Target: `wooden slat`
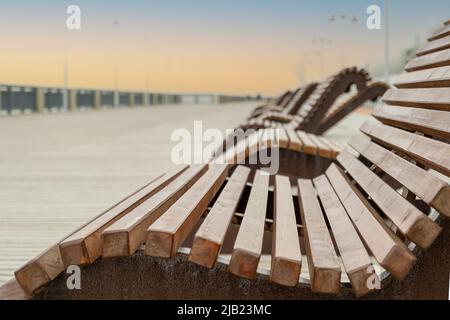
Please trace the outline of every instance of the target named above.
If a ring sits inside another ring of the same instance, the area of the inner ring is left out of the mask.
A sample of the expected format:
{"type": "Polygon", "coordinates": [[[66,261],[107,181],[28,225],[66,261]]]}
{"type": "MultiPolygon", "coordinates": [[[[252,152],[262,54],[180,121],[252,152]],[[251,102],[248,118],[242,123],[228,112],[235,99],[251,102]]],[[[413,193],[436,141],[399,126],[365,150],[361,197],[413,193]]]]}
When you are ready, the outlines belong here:
{"type": "Polygon", "coordinates": [[[287,130],[286,132],[289,138],[289,149],[295,151],[301,151],[303,147],[303,143],[302,142],[297,135],[295,131],[291,130],[287,130]]]}
{"type": "Polygon", "coordinates": [[[269,148],[278,148],[278,133],[277,133],[279,130],[275,128],[270,128],[269,130],[268,128],[268,133],[267,135],[269,148]]]}
{"type": "Polygon", "coordinates": [[[302,254],[301,254],[299,238],[290,181],[288,177],[282,176],[275,176],[275,196],[274,217],[271,273],[270,277],[271,281],[281,285],[294,287],[298,285],[300,275],[302,254]]]}
{"type": "Polygon", "coordinates": [[[235,164],[241,164],[246,163],[247,157],[249,156],[250,148],[250,144],[252,143],[256,144],[255,145],[251,147],[257,150],[257,145],[256,134],[252,134],[248,135],[244,135],[246,136],[240,140],[236,145],[234,149],[235,156],[234,157],[234,162],[227,159],[227,155],[226,155],[224,160],[217,162],[212,162],[218,164],[222,163],[235,164]]]}
{"type": "Polygon", "coordinates": [[[326,172],[326,174],[330,182],[362,238],[379,264],[391,273],[396,278],[401,280],[404,279],[413,266],[416,260],[415,256],[410,252],[403,242],[400,241],[387,227],[376,211],[336,165],[332,164],[326,172]]]}
{"type": "Polygon", "coordinates": [[[181,245],[208,207],[209,204],[219,190],[226,178],[228,172],[229,166],[225,164],[221,165],[210,165],[208,171],[165,213],[148,228],[145,253],[148,255],[167,258],[173,257],[181,245]]]}
{"type": "Polygon", "coordinates": [[[278,106],[284,108],[290,100],[294,94],[294,92],[290,91],[288,91],[285,95],[281,97],[281,98],[278,102],[278,106]]]}
{"type": "Polygon", "coordinates": [[[228,181],[224,189],[217,200],[197,232],[194,239],[193,244],[189,258],[190,261],[202,266],[209,268],[214,267],[216,261],[224,241],[226,234],[243,192],[250,172],[249,168],[238,166],[228,181]]]}
{"type": "Polygon", "coordinates": [[[271,135],[272,137],[272,130],[274,129],[262,129],[258,131],[259,135],[259,139],[258,142],[259,146],[258,147],[259,150],[263,150],[271,147],[272,140],[271,135]]]}
{"type": "Polygon", "coordinates": [[[264,148],[271,149],[269,148],[275,147],[276,137],[276,129],[272,128],[268,128],[263,130],[264,131],[262,135],[263,144],[264,148]]]}
{"type": "Polygon", "coordinates": [[[373,114],[374,117],[385,123],[421,133],[435,137],[440,137],[446,139],[450,139],[450,112],[403,107],[381,105],[376,108],[373,114]]]}
{"type": "Polygon", "coordinates": [[[331,149],[332,153],[332,158],[334,159],[342,150],[342,146],[337,142],[327,138],[321,136],[317,136],[317,138],[325,144],[331,149]]]}
{"type": "Polygon", "coordinates": [[[269,176],[260,171],[256,171],[255,177],[244,215],[234,247],[229,267],[229,271],[233,274],[244,278],[251,279],[255,277],[258,264],[260,259],[262,248],[265,224],[266,212],[269,188],[269,176]]]}
{"type": "Polygon", "coordinates": [[[390,105],[413,107],[428,109],[432,109],[450,111],[450,88],[421,88],[419,89],[392,89],[387,91],[383,97],[384,102],[390,105]]]}
{"type": "Polygon", "coordinates": [[[320,139],[318,139],[318,137],[312,134],[307,134],[307,135],[311,141],[313,141],[315,145],[316,145],[318,150],[318,154],[322,157],[327,158],[333,158],[334,152],[329,145],[325,143],[320,139]]]}
{"type": "Polygon", "coordinates": [[[282,111],[284,114],[293,115],[297,114],[302,105],[303,105],[308,98],[315,89],[317,87],[317,83],[311,83],[304,87],[302,89],[300,93],[299,91],[298,98],[295,99],[295,103],[292,103],[282,111]]]}
{"type": "MultiPolygon", "coordinates": [[[[25,264],[15,272],[15,278],[20,285],[28,295],[32,295],[34,291],[55,278],[64,271],[65,267],[61,255],[59,244],[67,238],[74,234],[85,227],[93,221],[109,211],[107,210],[92,219],[67,236],[56,243],[25,264]]],[[[150,182],[153,182],[164,175],[161,175],[150,182]]],[[[118,203],[119,204],[127,199],[127,198],[118,203]]],[[[136,191],[139,192],[142,188],[136,191]]]]}
{"type": "Polygon", "coordinates": [[[359,161],[347,152],[343,151],[337,158],[339,162],[345,169],[348,173],[397,227],[400,232],[420,247],[425,249],[429,248],[441,231],[441,228],[412,204],[393,189],[372,171],[359,161]]]}
{"type": "Polygon", "coordinates": [[[402,184],[419,197],[426,203],[444,215],[450,217],[450,187],[448,184],[429,172],[424,170],[404,159],[372,142],[363,136],[356,136],[351,139],[350,144],[353,148],[366,158],[393,178],[402,184]]]}
{"type": "Polygon", "coordinates": [[[291,100],[290,100],[282,111],[283,114],[289,114],[289,110],[293,108],[296,104],[300,98],[303,94],[304,89],[302,88],[298,88],[293,95],[291,100]]]}
{"type": "Polygon", "coordinates": [[[414,71],[434,68],[446,66],[450,65],[450,49],[445,50],[433,53],[423,56],[414,58],[406,65],[405,70],[409,72],[414,71]]]}
{"type": "Polygon", "coordinates": [[[7,301],[16,300],[27,300],[31,299],[31,297],[25,293],[25,292],[18,282],[14,279],[13,279],[4,284],[5,285],[0,286],[0,301],[9,300],[7,301]]]}
{"type": "Polygon", "coordinates": [[[450,25],[445,25],[444,27],[440,29],[436,32],[427,40],[432,41],[443,38],[450,35],[450,25]]]}
{"type": "Polygon", "coordinates": [[[157,219],[183,194],[206,172],[207,166],[202,166],[195,166],[191,167],[166,187],[126,215],[115,222],[103,231],[102,235],[103,239],[103,246],[102,257],[114,257],[129,256],[136,252],[145,241],[147,227],[157,219]]]}
{"type": "Polygon", "coordinates": [[[360,130],[379,143],[389,147],[395,150],[407,155],[421,163],[445,175],[450,176],[450,145],[442,142],[415,134],[379,123],[370,121],[366,121],[361,127],[360,130]]]}
{"type": "Polygon", "coordinates": [[[326,215],[330,224],[343,264],[345,270],[351,282],[353,290],[358,297],[368,294],[372,289],[368,287],[368,280],[373,274],[368,271],[372,265],[370,257],[365,248],[363,243],[360,238],[345,210],[335,192],[329,182],[326,176],[323,175],[313,180],[326,215]]]}
{"type": "Polygon", "coordinates": [[[292,91],[289,90],[287,91],[276,99],[275,98],[274,105],[278,106],[282,105],[282,103],[286,98],[292,94],[292,91]]]}
{"type": "Polygon", "coordinates": [[[64,271],[64,267],[58,245],[54,245],[35,258],[28,262],[18,270],[15,273],[15,278],[29,296],[37,289],[55,278],[64,271]]]}
{"type": "Polygon", "coordinates": [[[283,149],[287,149],[289,146],[289,137],[285,129],[279,129],[278,132],[278,139],[279,137],[278,143],[279,147],[283,149]]]}
{"type": "Polygon", "coordinates": [[[318,147],[317,146],[310,138],[305,131],[297,131],[296,133],[301,140],[303,144],[303,151],[308,154],[315,155],[316,155],[318,151],[318,147]]]}
{"type": "Polygon", "coordinates": [[[258,150],[262,150],[264,148],[265,144],[264,136],[265,134],[265,129],[260,129],[256,132],[258,139],[258,150]]]}
{"type": "Polygon", "coordinates": [[[426,44],[424,48],[417,53],[417,56],[423,56],[432,53],[444,50],[450,48],[450,36],[446,36],[432,41],[426,44]]]}
{"type": "Polygon", "coordinates": [[[296,89],[295,88],[295,92],[294,90],[291,95],[288,95],[290,96],[286,98],[283,104],[283,109],[288,107],[291,102],[296,98],[299,91],[301,91],[301,87],[296,89]]]}
{"type": "Polygon", "coordinates": [[[404,73],[395,79],[396,83],[395,84],[396,87],[405,89],[410,88],[429,88],[446,87],[450,87],[450,67],[446,66],[447,67],[443,67],[432,69],[423,70],[409,73],[404,73]]]}
{"type": "Polygon", "coordinates": [[[339,294],[340,288],[341,270],[339,261],[323,215],[318,200],[316,192],[310,180],[303,180],[298,180],[299,193],[298,197],[304,230],[304,238],[308,261],[311,284],[312,291],[325,294],[339,294]]]}
{"type": "Polygon", "coordinates": [[[256,163],[258,159],[258,132],[254,133],[249,135],[246,141],[245,149],[245,153],[248,158],[249,163],[256,163]]]}
{"type": "Polygon", "coordinates": [[[184,166],[172,173],[161,177],[129,197],[83,228],[60,243],[60,248],[61,254],[65,267],[72,265],[78,265],[91,264],[102,255],[102,242],[101,233],[110,225],[131,211],[165,187],[171,182],[188,169],[188,166],[184,166]]]}

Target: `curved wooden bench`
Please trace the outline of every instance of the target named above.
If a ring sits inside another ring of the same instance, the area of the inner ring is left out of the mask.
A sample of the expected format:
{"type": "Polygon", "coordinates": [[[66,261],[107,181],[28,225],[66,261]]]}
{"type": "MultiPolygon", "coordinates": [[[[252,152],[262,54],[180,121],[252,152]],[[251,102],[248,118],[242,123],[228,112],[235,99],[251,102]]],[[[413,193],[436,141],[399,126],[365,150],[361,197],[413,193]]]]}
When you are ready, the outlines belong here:
{"type": "Polygon", "coordinates": [[[369,83],[370,79],[368,74],[364,69],[348,68],[339,73],[316,86],[313,91],[309,94],[307,100],[302,94],[301,104],[297,103],[295,107],[290,108],[286,107],[282,110],[288,110],[288,112],[284,111],[267,109],[265,113],[260,112],[254,113],[250,119],[240,127],[244,129],[253,128],[282,128],[296,130],[303,130],[313,133],[322,133],[341,120],[347,115],[367,101],[374,101],[383,94],[389,87],[381,82],[369,83]],[[337,100],[347,92],[352,85],[356,85],[356,92],[348,95],[351,97],[345,97],[345,101],[340,105],[333,107],[337,100]]]}
{"type": "MultiPolygon", "coordinates": [[[[287,101],[291,99],[293,92],[288,90],[284,93],[272,101],[269,101],[265,104],[258,107],[253,110],[252,115],[259,115],[269,110],[283,110],[284,106],[285,106],[287,101]]],[[[248,117],[251,118],[252,116],[248,117]]]]}
{"type": "MultiPolygon", "coordinates": [[[[338,154],[335,162],[323,173],[313,179],[292,179],[279,175],[271,177],[261,170],[253,172],[247,167],[234,164],[241,154],[246,157],[261,149],[286,147],[309,151],[313,145],[322,147],[327,144],[307,132],[262,130],[242,140],[237,148],[227,149],[226,157],[231,163],[183,167],[170,174],[160,176],[31,261],[16,272],[17,281],[29,295],[59,276],[69,264],[89,265],[100,258],[127,257],[143,251],[146,255],[166,259],[184,254],[192,263],[212,269],[218,264],[226,265],[230,273],[238,277],[253,279],[262,275],[280,286],[309,286],[314,293],[336,295],[350,286],[357,297],[369,294],[390,278],[404,280],[417,262],[417,254],[422,253],[422,260],[442,231],[439,221],[450,217],[450,122],[446,121],[450,112],[450,97],[447,76],[450,67],[428,68],[403,75],[396,89],[385,94],[384,100],[374,112],[375,120],[368,120],[359,130],[363,133],[349,140],[349,148],[338,154]]],[[[426,57],[447,51],[445,46],[432,51],[419,57],[426,57]]],[[[17,289],[13,282],[10,287],[17,289]]]]}
{"type": "Polygon", "coordinates": [[[278,102],[279,99],[276,100],[276,104],[260,107],[255,109],[252,113],[248,120],[255,119],[265,114],[277,112],[283,115],[295,115],[304,103],[314,91],[317,87],[317,83],[311,83],[303,87],[299,88],[293,92],[288,95],[282,95],[283,99],[278,102]]]}
{"type": "Polygon", "coordinates": [[[364,90],[360,91],[360,93],[354,96],[342,103],[338,105],[334,108],[330,108],[330,109],[319,123],[311,129],[317,134],[323,134],[345,118],[347,116],[356,109],[368,101],[375,101],[385,93],[389,88],[385,83],[377,82],[373,82],[368,85],[364,90]]]}

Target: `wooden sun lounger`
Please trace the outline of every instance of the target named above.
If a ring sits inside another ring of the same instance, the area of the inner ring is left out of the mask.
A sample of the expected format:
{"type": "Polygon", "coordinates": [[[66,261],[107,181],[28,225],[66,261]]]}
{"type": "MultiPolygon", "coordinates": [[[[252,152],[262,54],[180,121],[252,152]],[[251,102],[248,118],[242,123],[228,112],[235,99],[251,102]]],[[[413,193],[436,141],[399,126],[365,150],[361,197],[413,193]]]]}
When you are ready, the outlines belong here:
{"type": "Polygon", "coordinates": [[[282,112],[290,103],[295,97],[295,95],[302,89],[300,88],[295,89],[297,90],[291,91],[289,90],[273,100],[269,100],[266,104],[260,106],[254,109],[251,116],[250,115],[249,119],[260,115],[266,113],[264,112],[275,111],[282,112]]]}
{"type": "MultiPolygon", "coordinates": [[[[278,296],[284,286],[302,293],[306,286],[318,295],[340,295],[350,287],[356,297],[379,294],[389,289],[387,282],[391,278],[401,281],[406,279],[416,264],[428,260],[428,268],[415,270],[413,274],[428,275],[443,261],[448,261],[448,243],[439,244],[445,248],[440,256],[430,262],[427,257],[442,232],[448,234],[450,211],[450,122],[446,121],[450,112],[450,85],[446,79],[450,71],[450,56],[447,66],[430,66],[405,74],[394,90],[386,93],[383,104],[374,111],[374,118],[361,125],[361,134],[352,138],[347,149],[334,154],[335,162],[313,179],[290,179],[282,175],[269,176],[262,170],[253,170],[235,163],[236,159],[250,157],[253,153],[265,148],[287,148],[294,152],[314,152],[320,158],[320,148],[331,148],[331,142],[305,132],[284,130],[279,131],[263,130],[242,140],[225,154],[230,162],[222,165],[214,163],[198,167],[183,167],[170,174],[159,177],[16,271],[16,280],[0,290],[5,298],[19,293],[17,282],[27,295],[47,296],[46,288],[61,279],[64,267],[71,263],[92,264],[102,250],[102,260],[83,269],[86,274],[104,264],[122,262],[107,257],[130,256],[122,258],[149,264],[139,279],[143,279],[153,266],[175,261],[170,275],[154,281],[168,281],[177,276],[174,267],[187,264],[199,265],[195,276],[185,272],[184,277],[198,277],[206,283],[224,264],[232,276],[226,277],[221,273],[221,282],[214,282],[213,295],[232,283],[236,278],[257,279],[257,286],[264,286],[266,298],[272,289],[278,296]],[[377,287],[372,283],[380,283],[382,292],[375,292],[377,287]],[[265,287],[269,281],[278,285],[265,287]]],[[[447,51],[446,46],[435,45],[432,39],[418,58],[426,58],[447,51]]],[[[100,275],[102,288],[111,286],[111,276],[100,275]]],[[[59,288],[66,298],[75,293],[59,288]]],[[[405,282],[410,284],[421,279],[409,279],[405,282]]],[[[128,283],[130,293],[136,284],[128,283]]],[[[394,297],[402,292],[394,289],[394,297]]],[[[239,281],[239,290],[245,290],[239,281]]]]}
{"type": "Polygon", "coordinates": [[[289,95],[283,95],[281,101],[279,97],[276,101],[274,105],[270,105],[256,108],[252,113],[248,120],[257,118],[263,115],[268,113],[277,112],[283,115],[295,115],[299,110],[304,103],[314,91],[318,84],[316,83],[311,83],[303,87],[299,88],[293,92],[289,91],[289,95]]]}
{"type": "Polygon", "coordinates": [[[362,105],[367,101],[374,101],[384,94],[388,87],[386,84],[379,82],[371,82],[368,74],[365,70],[354,68],[348,68],[318,85],[314,84],[313,91],[311,86],[306,87],[303,91],[298,89],[291,97],[290,102],[281,109],[280,108],[272,110],[268,109],[258,111],[253,113],[251,117],[243,124],[240,127],[244,129],[253,128],[253,129],[264,128],[282,128],[296,130],[302,130],[313,133],[322,134],[344,118],[355,109],[362,105]],[[349,94],[349,98],[344,95],[353,84],[357,87],[356,93],[349,94]],[[346,100],[338,105],[334,105],[342,95],[346,100]],[[308,91],[308,95],[301,94],[308,91]]]}
{"type": "Polygon", "coordinates": [[[268,110],[282,110],[288,100],[290,100],[293,94],[293,92],[289,90],[284,93],[278,97],[273,100],[268,101],[267,103],[258,107],[253,110],[253,114],[261,114],[267,111],[268,110]]]}

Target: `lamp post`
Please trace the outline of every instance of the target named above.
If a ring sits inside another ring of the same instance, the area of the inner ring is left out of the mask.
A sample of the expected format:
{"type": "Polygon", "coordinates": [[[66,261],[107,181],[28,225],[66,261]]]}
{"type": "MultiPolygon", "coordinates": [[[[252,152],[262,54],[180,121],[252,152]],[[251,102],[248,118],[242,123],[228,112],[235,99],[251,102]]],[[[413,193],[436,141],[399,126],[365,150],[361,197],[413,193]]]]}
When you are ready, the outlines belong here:
{"type": "Polygon", "coordinates": [[[112,24],[114,35],[114,49],[113,47],[114,55],[114,105],[115,107],[119,107],[120,103],[119,102],[118,81],[118,35],[120,24],[119,20],[114,20],[112,24]]]}
{"type": "Polygon", "coordinates": [[[389,83],[390,74],[389,51],[389,4],[389,0],[384,0],[384,7],[385,27],[384,25],[385,31],[385,71],[384,69],[385,77],[385,83],[389,83]]]}
{"type": "Polygon", "coordinates": [[[294,68],[295,73],[296,77],[299,82],[300,86],[302,86],[304,85],[306,81],[305,82],[306,75],[305,68],[304,64],[300,61],[294,68]]]}
{"type": "MultiPolygon", "coordinates": [[[[332,23],[336,23],[339,21],[344,22],[348,22],[351,24],[355,24],[359,22],[359,20],[356,16],[352,15],[342,14],[340,15],[334,15],[330,17],[329,21],[332,23]]],[[[342,68],[345,68],[346,64],[346,48],[345,33],[343,27],[341,32],[342,50],[342,68]]]]}
{"type": "Polygon", "coordinates": [[[320,76],[321,80],[323,80],[324,74],[324,57],[322,52],[320,51],[308,51],[310,52],[306,52],[305,55],[314,55],[318,57],[320,72],[320,76]]]}
{"type": "Polygon", "coordinates": [[[321,57],[322,62],[321,63],[322,72],[321,77],[324,78],[324,73],[328,72],[326,70],[325,47],[331,45],[331,41],[332,42],[330,38],[315,38],[311,41],[314,46],[318,46],[321,57]]]}
{"type": "Polygon", "coordinates": [[[171,74],[171,70],[170,66],[171,62],[170,51],[168,47],[166,49],[166,90],[168,94],[170,91],[171,74]]]}
{"type": "Polygon", "coordinates": [[[64,54],[63,61],[63,86],[62,107],[64,111],[68,111],[69,105],[68,83],[68,33],[67,26],[65,26],[64,33],[64,51],[63,56],[64,54]]]}
{"type": "Polygon", "coordinates": [[[150,38],[151,37],[147,36],[145,38],[145,46],[146,44],[145,53],[145,94],[147,97],[145,100],[149,105],[148,101],[149,93],[150,95],[149,88],[149,64],[150,44],[150,38]]]}

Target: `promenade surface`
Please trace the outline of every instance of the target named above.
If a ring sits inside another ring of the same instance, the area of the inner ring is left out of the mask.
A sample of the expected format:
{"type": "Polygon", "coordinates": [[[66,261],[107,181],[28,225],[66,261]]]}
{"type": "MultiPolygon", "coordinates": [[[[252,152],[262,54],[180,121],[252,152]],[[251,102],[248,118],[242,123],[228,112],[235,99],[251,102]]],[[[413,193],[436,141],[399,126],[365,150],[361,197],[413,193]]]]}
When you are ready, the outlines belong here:
{"type": "MultiPolygon", "coordinates": [[[[145,184],[153,177],[174,167],[170,159],[170,153],[174,143],[170,141],[171,133],[178,128],[185,128],[192,132],[194,120],[203,120],[205,128],[218,128],[222,130],[236,127],[257,104],[247,102],[221,105],[174,105],[157,107],[57,114],[0,117],[0,285],[11,279],[16,269],[83,223],[145,184]]],[[[356,112],[327,134],[343,142],[356,132],[359,125],[368,117],[366,112],[356,112]]]]}

